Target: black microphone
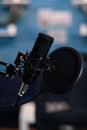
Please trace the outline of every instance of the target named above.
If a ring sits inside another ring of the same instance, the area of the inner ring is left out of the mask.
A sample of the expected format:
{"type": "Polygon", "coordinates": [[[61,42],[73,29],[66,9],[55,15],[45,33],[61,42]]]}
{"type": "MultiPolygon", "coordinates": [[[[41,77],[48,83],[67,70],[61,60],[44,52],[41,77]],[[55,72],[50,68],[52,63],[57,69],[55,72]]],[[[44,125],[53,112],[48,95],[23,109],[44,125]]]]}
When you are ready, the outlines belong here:
{"type": "Polygon", "coordinates": [[[47,55],[52,44],[54,40],[53,37],[52,37],[48,35],[43,33],[39,33],[33,48],[31,52],[30,53],[26,53],[25,58],[24,69],[22,73],[22,78],[23,82],[18,93],[19,96],[23,96],[30,85],[31,86],[36,80],[36,79],[41,72],[46,68],[45,60],[47,59],[47,55]]]}

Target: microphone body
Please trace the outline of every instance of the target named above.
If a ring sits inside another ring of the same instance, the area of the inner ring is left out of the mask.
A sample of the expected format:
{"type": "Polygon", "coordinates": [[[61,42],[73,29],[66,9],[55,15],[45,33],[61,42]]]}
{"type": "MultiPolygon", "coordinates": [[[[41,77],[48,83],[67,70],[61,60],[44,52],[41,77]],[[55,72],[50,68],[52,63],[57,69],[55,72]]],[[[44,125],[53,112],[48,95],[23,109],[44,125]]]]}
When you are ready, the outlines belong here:
{"type": "Polygon", "coordinates": [[[25,58],[24,68],[22,74],[22,78],[23,82],[21,86],[18,94],[19,96],[23,96],[26,91],[30,85],[31,86],[36,80],[36,79],[41,72],[43,72],[43,71],[46,67],[45,62],[47,58],[47,55],[52,44],[54,39],[50,36],[46,34],[42,33],[39,33],[38,37],[37,38],[33,48],[31,52],[30,53],[26,53],[25,58]]]}

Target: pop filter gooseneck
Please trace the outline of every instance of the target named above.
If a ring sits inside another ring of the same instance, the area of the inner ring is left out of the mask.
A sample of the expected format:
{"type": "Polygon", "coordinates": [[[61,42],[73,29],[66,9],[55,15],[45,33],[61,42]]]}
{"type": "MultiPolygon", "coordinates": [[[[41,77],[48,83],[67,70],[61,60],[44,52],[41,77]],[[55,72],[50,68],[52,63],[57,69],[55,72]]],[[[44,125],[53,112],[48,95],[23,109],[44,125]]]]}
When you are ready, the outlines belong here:
{"type": "Polygon", "coordinates": [[[63,47],[59,48],[55,50],[50,54],[49,53],[50,60],[50,64],[54,66],[54,70],[47,72],[49,71],[44,71],[43,76],[43,85],[47,90],[52,92],[53,93],[58,94],[63,93],[71,89],[71,88],[79,79],[82,73],[83,67],[83,59],[79,52],[74,49],[71,47],[63,47]]]}

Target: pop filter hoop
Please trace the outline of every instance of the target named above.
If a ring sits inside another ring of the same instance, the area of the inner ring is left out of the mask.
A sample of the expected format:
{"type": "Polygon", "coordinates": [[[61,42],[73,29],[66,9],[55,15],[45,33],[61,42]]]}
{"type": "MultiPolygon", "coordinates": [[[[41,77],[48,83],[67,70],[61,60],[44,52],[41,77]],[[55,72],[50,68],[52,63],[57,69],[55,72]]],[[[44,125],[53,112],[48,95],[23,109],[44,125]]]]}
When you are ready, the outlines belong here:
{"type": "Polygon", "coordinates": [[[54,70],[47,72],[49,71],[45,71],[43,72],[42,83],[43,85],[46,89],[47,90],[55,94],[60,94],[66,92],[72,88],[72,86],[74,86],[80,78],[82,74],[84,65],[83,58],[79,52],[75,49],[71,47],[61,47],[55,50],[51,53],[49,54],[50,60],[50,64],[54,66],[55,68],[54,70]]]}

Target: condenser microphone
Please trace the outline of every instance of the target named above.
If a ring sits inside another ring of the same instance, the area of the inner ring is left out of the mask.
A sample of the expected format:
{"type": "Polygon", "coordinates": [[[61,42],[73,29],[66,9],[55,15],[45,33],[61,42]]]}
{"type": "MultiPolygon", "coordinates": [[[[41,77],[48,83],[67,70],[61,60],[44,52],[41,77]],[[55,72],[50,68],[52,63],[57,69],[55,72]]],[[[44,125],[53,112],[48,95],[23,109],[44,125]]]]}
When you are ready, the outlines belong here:
{"type": "Polygon", "coordinates": [[[30,86],[34,83],[39,74],[43,71],[46,66],[45,63],[44,63],[47,57],[47,55],[52,44],[54,39],[52,39],[54,38],[48,35],[43,33],[39,33],[38,37],[37,38],[33,48],[31,52],[30,53],[26,53],[25,58],[24,69],[22,73],[22,79],[23,81],[18,94],[19,96],[23,96],[26,91],[28,88],[30,86]]]}

